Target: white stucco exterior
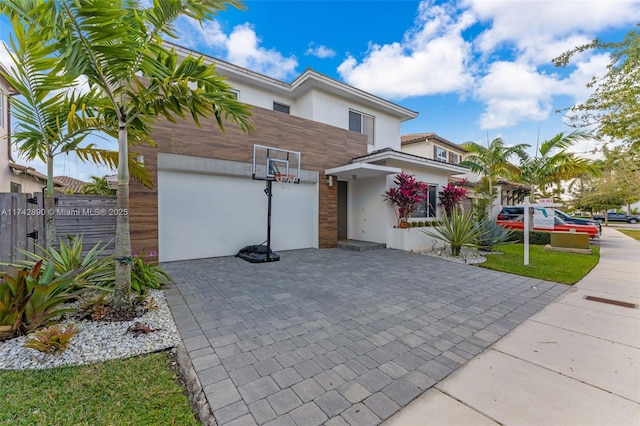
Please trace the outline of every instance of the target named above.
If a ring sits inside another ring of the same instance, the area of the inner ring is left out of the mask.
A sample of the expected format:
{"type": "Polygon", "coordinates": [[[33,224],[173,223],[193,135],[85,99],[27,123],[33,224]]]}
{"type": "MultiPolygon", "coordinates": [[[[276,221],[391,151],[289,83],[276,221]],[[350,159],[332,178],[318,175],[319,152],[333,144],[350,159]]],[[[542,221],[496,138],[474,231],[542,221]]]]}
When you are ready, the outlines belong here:
{"type": "MultiPolygon", "coordinates": [[[[247,104],[273,110],[274,102],[288,106],[289,114],[344,129],[349,129],[349,111],[355,111],[374,118],[374,143],[368,146],[369,153],[386,148],[400,150],[401,132],[401,123],[416,117],[418,113],[340,82],[310,69],[306,70],[289,84],[214,58],[209,58],[216,66],[217,72],[227,78],[227,82],[238,94],[238,99],[247,104]]],[[[179,46],[172,46],[179,52],[185,55],[193,53],[179,46]]]]}
{"type": "Polygon", "coordinates": [[[0,192],[10,192],[10,184],[11,178],[9,166],[9,141],[7,137],[10,123],[8,109],[8,94],[10,91],[10,87],[4,78],[0,77],[0,192]]]}

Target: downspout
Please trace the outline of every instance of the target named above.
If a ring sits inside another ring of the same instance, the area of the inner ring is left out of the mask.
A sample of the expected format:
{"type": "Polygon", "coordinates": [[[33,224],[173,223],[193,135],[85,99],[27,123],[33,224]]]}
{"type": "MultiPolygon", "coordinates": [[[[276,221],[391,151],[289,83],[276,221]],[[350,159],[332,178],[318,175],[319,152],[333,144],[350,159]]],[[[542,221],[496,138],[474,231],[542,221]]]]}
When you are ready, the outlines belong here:
{"type": "Polygon", "coordinates": [[[11,125],[11,104],[10,99],[13,95],[8,93],[7,98],[7,115],[6,119],[7,127],[7,139],[8,157],[10,162],[15,163],[15,161],[12,156],[11,141],[12,130],[11,125]]]}

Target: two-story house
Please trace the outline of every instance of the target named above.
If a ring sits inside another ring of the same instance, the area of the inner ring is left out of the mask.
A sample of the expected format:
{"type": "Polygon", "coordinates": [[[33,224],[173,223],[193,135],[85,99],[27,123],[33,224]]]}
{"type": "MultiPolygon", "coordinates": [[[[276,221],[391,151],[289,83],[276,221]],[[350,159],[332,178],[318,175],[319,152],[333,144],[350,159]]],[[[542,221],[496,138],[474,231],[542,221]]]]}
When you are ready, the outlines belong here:
{"type": "MultiPolygon", "coordinates": [[[[402,135],[402,151],[408,153],[422,156],[445,163],[458,164],[465,159],[469,152],[461,146],[434,133],[420,133],[402,135]]],[[[529,191],[528,186],[515,182],[511,182],[505,179],[499,178],[496,185],[497,196],[491,211],[492,217],[496,217],[503,206],[521,203],[529,191]]],[[[466,187],[468,194],[463,206],[466,209],[470,209],[476,195],[476,188],[481,176],[468,170],[463,174],[449,177],[449,182],[466,187]]]]}
{"type": "MultiPolygon", "coordinates": [[[[353,239],[387,243],[387,230],[396,223],[394,212],[384,201],[382,194],[393,185],[393,177],[403,169],[436,188],[446,185],[448,176],[465,172],[463,167],[401,152],[401,123],[416,117],[418,113],[308,69],[289,84],[214,58],[208,58],[236,92],[238,100],[252,106],[255,132],[244,133],[228,122],[223,133],[213,119],[203,122],[200,128],[188,120],[173,123],[163,121],[155,125],[153,135],[157,147],[135,147],[153,176],[155,186],[149,190],[133,182],[131,189],[131,226],[132,244],[137,251],[158,251],[160,260],[165,261],[234,255],[244,246],[262,243],[266,238],[267,200],[264,181],[252,180],[252,161],[254,144],[300,152],[301,156],[301,184],[285,186],[273,185],[271,246],[275,250],[335,247],[339,239],[353,239]]],[[[186,55],[192,52],[175,45],[179,53],[186,55]]],[[[424,211],[425,216],[437,213],[424,211]]]]}

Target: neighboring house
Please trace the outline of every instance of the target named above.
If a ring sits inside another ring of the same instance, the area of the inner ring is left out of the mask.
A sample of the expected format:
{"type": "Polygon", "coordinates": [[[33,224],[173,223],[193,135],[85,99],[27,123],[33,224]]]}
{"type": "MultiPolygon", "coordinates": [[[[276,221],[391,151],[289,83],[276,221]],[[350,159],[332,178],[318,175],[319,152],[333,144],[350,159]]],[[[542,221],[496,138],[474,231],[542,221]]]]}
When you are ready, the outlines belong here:
{"type": "MultiPolygon", "coordinates": [[[[459,164],[470,153],[461,146],[434,133],[421,133],[417,134],[402,135],[402,152],[423,156],[437,161],[454,164],[459,164]]],[[[496,217],[503,206],[513,205],[522,203],[529,192],[529,186],[499,178],[496,185],[497,195],[491,213],[492,217],[496,217]]],[[[468,196],[464,203],[464,208],[470,208],[476,195],[477,184],[481,176],[467,170],[464,174],[457,175],[448,180],[452,183],[465,187],[468,191],[468,196]]]]}
{"type": "Polygon", "coordinates": [[[55,188],[56,192],[59,192],[73,194],[82,194],[82,189],[87,182],[67,176],[57,176],[53,179],[61,185],[55,188]]]}
{"type": "MultiPolygon", "coordinates": [[[[46,185],[46,176],[36,171],[34,168],[16,164],[12,156],[11,145],[11,117],[10,112],[9,97],[17,94],[16,90],[0,75],[0,192],[25,193],[30,193],[41,192],[46,185]]],[[[0,68],[5,71],[1,64],[0,68]]]]}
{"type": "Polygon", "coordinates": [[[402,151],[407,153],[421,156],[441,162],[453,164],[459,164],[468,151],[463,148],[459,145],[448,140],[434,133],[419,133],[417,134],[409,134],[401,136],[401,141],[402,151]]]}
{"type": "MultiPolygon", "coordinates": [[[[267,76],[209,57],[236,92],[239,100],[253,106],[255,132],[245,134],[229,122],[222,133],[213,119],[203,122],[201,129],[188,120],[172,123],[165,120],[155,125],[153,137],[158,147],[136,146],[135,152],[144,156],[144,163],[152,174],[155,186],[150,189],[132,181],[130,203],[130,220],[132,244],[137,251],[158,251],[160,261],[167,261],[233,255],[246,245],[258,244],[266,240],[267,198],[264,193],[265,182],[251,180],[251,164],[254,143],[301,152],[302,182],[287,189],[274,185],[272,221],[272,246],[274,250],[335,247],[339,239],[354,239],[387,243],[386,231],[396,223],[393,211],[384,201],[382,194],[393,185],[394,176],[402,170],[433,186],[433,192],[445,185],[449,176],[466,172],[463,167],[401,152],[401,123],[416,117],[417,113],[308,69],[290,83],[284,83],[267,76]]],[[[424,208],[421,213],[424,218],[438,213],[424,208]]],[[[177,51],[185,55],[192,52],[177,46],[177,51]]]]}
{"type": "MultiPolygon", "coordinates": [[[[0,192],[27,193],[31,194],[41,192],[46,188],[47,182],[47,176],[35,170],[34,168],[14,163],[9,163],[7,167],[9,172],[10,191],[1,190],[0,192]]],[[[63,185],[60,181],[54,178],[53,182],[55,191],[63,186],[63,185]]]]}
{"type": "MultiPolygon", "coordinates": [[[[402,151],[406,153],[422,156],[438,162],[458,165],[464,158],[468,151],[459,145],[444,138],[434,133],[416,133],[402,136],[401,141],[402,151]]],[[[477,176],[466,168],[463,175],[456,175],[466,178],[465,180],[456,177],[450,176],[448,182],[458,185],[462,185],[468,190],[468,194],[463,203],[464,209],[471,209],[473,203],[475,183],[477,176]]]]}

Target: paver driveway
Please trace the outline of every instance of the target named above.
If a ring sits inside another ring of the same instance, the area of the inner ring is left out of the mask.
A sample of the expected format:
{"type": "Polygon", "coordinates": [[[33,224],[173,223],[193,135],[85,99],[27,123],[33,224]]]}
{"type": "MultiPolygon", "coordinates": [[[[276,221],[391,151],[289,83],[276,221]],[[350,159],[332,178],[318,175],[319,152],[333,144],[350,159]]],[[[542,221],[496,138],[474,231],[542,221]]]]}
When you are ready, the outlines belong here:
{"type": "Polygon", "coordinates": [[[176,279],[167,296],[183,340],[218,424],[286,424],[307,426],[317,424],[378,424],[493,343],[567,289],[564,285],[491,271],[422,255],[393,250],[356,252],[339,249],[311,250],[281,252],[282,261],[266,264],[251,264],[234,257],[175,262],[162,265],[176,279]]]}

